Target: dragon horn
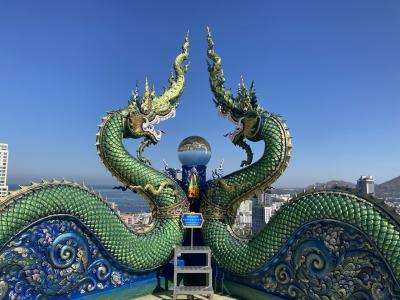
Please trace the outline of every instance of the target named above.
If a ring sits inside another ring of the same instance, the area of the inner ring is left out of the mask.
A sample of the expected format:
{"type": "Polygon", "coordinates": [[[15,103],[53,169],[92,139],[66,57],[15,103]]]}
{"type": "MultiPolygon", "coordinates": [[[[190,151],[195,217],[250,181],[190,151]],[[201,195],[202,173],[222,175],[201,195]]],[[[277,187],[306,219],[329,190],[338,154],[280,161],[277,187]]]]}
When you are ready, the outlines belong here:
{"type": "Polygon", "coordinates": [[[215,53],[214,48],[214,43],[212,39],[210,30],[207,26],[207,38],[208,44],[207,55],[209,59],[214,63],[211,64],[208,60],[207,62],[208,66],[208,70],[210,75],[209,79],[212,91],[218,104],[225,107],[230,108],[234,107],[233,102],[234,98],[232,97],[230,89],[225,89],[224,85],[225,79],[224,74],[221,68],[221,58],[215,53]]]}
{"type": "Polygon", "coordinates": [[[138,107],[139,103],[138,104],[139,98],[138,83],[136,80],[136,84],[134,90],[133,89],[129,102],[128,100],[128,104],[129,106],[138,107]]]}
{"type": "Polygon", "coordinates": [[[147,77],[146,76],[145,83],[145,96],[148,97],[150,95],[149,90],[149,86],[147,77]]]}
{"type": "Polygon", "coordinates": [[[157,115],[164,115],[168,113],[175,107],[178,105],[178,101],[183,91],[185,84],[185,75],[188,69],[188,65],[183,65],[183,62],[188,59],[189,53],[189,38],[187,33],[185,37],[181,52],[176,58],[173,66],[174,68],[175,76],[170,76],[169,81],[169,87],[165,89],[162,95],[155,98],[153,102],[153,106],[157,115]]]}
{"type": "MultiPolygon", "coordinates": [[[[143,96],[142,99],[140,106],[141,107],[144,105],[146,105],[150,110],[152,106],[152,98],[154,94],[153,91],[150,91],[149,86],[148,80],[146,76],[145,83],[145,91],[143,96]]],[[[153,89],[154,91],[154,86],[153,89]]]]}
{"type": "Polygon", "coordinates": [[[255,91],[254,85],[254,81],[252,81],[250,87],[249,91],[249,95],[251,103],[253,109],[259,109],[260,107],[258,103],[257,98],[255,91]]]}

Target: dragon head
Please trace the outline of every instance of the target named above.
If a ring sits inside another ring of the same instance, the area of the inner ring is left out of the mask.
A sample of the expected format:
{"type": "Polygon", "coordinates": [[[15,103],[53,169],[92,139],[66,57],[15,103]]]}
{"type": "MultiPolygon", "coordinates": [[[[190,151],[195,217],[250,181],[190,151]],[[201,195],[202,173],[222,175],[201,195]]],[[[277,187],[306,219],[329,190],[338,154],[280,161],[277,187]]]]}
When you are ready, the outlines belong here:
{"type": "Polygon", "coordinates": [[[234,131],[226,134],[234,144],[244,148],[247,154],[247,160],[243,161],[241,165],[247,165],[251,163],[253,155],[250,148],[243,139],[255,140],[260,130],[263,109],[257,102],[254,86],[254,82],[251,83],[250,88],[246,87],[243,78],[238,85],[237,96],[233,96],[230,89],[224,88],[225,79],[223,71],[221,68],[221,59],[214,51],[214,43],[210,31],[207,27],[208,33],[207,39],[208,41],[208,47],[207,54],[212,63],[208,62],[208,70],[210,74],[210,83],[212,91],[215,97],[214,101],[217,107],[218,113],[235,124],[236,128],[234,131]]]}
{"type": "Polygon", "coordinates": [[[155,129],[155,125],[160,122],[175,117],[176,109],[179,103],[179,99],[182,94],[185,84],[185,75],[188,69],[188,65],[183,65],[183,62],[188,59],[189,51],[188,52],[189,44],[188,34],[186,34],[181,53],[176,58],[174,64],[174,72],[171,71],[168,88],[164,88],[164,92],[159,96],[156,95],[154,85],[150,90],[147,77],[145,83],[145,90],[142,97],[139,96],[137,84],[128,103],[128,107],[122,110],[121,113],[124,118],[125,129],[124,132],[124,137],[138,138],[145,137],[137,151],[139,160],[150,164],[149,160],[142,156],[143,149],[147,146],[158,143],[164,131],[155,129]]]}

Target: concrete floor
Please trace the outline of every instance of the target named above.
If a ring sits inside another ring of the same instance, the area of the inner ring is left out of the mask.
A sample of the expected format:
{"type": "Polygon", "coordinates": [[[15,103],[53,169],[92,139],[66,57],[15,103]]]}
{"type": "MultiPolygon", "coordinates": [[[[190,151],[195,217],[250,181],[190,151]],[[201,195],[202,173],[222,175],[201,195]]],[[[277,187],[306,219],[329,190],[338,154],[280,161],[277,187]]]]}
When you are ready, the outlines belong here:
{"type": "MultiPolygon", "coordinates": [[[[148,295],[137,298],[133,298],[136,300],[167,300],[172,299],[172,291],[168,291],[170,292],[165,292],[160,294],[148,295]]],[[[206,296],[196,295],[195,295],[191,297],[190,295],[178,295],[177,298],[179,300],[190,300],[188,299],[197,300],[205,300],[210,298],[206,296]]],[[[233,298],[228,296],[214,294],[214,300],[237,300],[237,298],[233,298]]]]}

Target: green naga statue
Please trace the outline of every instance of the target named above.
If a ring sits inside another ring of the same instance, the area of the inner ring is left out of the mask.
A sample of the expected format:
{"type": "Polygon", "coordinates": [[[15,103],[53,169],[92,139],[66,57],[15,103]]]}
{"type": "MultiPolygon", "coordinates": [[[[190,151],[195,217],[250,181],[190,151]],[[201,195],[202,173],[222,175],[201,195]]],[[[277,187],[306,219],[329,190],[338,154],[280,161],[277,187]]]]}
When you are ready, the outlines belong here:
{"type": "MultiPolygon", "coordinates": [[[[295,198],[274,217],[266,228],[260,234],[245,242],[239,241],[226,230],[226,224],[213,216],[225,217],[227,213],[235,211],[239,203],[247,199],[258,191],[262,191],[280,177],[287,166],[291,155],[291,139],[287,126],[279,115],[268,112],[258,104],[253,82],[248,90],[243,81],[238,87],[238,96],[233,96],[230,90],[224,87],[225,78],[221,66],[221,59],[214,51],[214,44],[209,31],[208,36],[208,56],[213,63],[209,64],[210,84],[215,97],[215,103],[220,114],[230,120],[237,126],[235,132],[228,134],[233,143],[245,149],[248,157],[241,165],[249,165],[252,161],[252,153],[250,148],[244,140],[247,139],[254,142],[263,141],[266,147],[261,159],[246,168],[228,175],[212,183],[209,188],[205,197],[205,201],[211,209],[209,213],[210,218],[203,231],[206,240],[212,247],[214,257],[226,267],[235,272],[248,272],[265,262],[276,251],[295,229],[307,222],[320,219],[335,219],[352,224],[369,234],[378,246],[382,246],[381,251],[385,252],[385,238],[396,240],[399,234],[396,221],[391,215],[384,212],[376,202],[369,198],[362,198],[350,193],[343,192],[321,191],[306,193],[295,198]],[[385,231],[389,230],[390,235],[378,236],[381,230],[385,231]],[[235,247],[235,251],[227,251],[227,247],[235,247]],[[382,221],[386,224],[384,228],[380,227],[382,221]],[[249,264],[249,254],[253,258],[249,264]],[[220,243],[222,237],[225,242],[220,243]],[[224,249],[223,253],[219,252],[224,249]]],[[[400,262],[400,257],[391,257],[396,265],[400,262]]],[[[392,250],[386,254],[391,255],[392,250]]]]}
{"type": "Polygon", "coordinates": [[[10,238],[33,222],[52,215],[71,215],[89,228],[112,257],[121,265],[133,271],[153,270],[169,261],[174,246],[182,243],[184,231],[180,223],[180,214],[188,209],[186,194],[176,182],[148,165],[149,161],[142,154],[144,147],[155,144],[160,140],[162,132],[154,127],[161,121],[174,117],[179,100],[184,88],[187,69],[183,64],[189,54],[189,41],[187,35],[181,52],[175,59],[174,72],[169,79],[169,86],[162,95],[156,97],[154,87],[150,92],[147,80],[143,97],[139,98],[137,86],[134,91],[127,107],[110,112],[104,117],[97,135],[97,152],[105,165],[113,175],[132,191],[141,193],[151,206],[156,220],[154,229],[148,233],[137,233],[127,227],[119,217],[99,195],[83,186],[66,181],[58,181],[35,183],[14,192],[2,199],[0,206],[0,245],[4,245],[10,238]],[[137,151],[137,158],[132,157],[126,150],[123,144],[123,138],[144,138],[137,151]]]}
{"type": "MultiPolygon", "coordinates": [[[[266,227],[256,235],[246,239],[236,236],[231,228],[232,220],[240,203],[255,194],[270,186],[280,177],[287,166],[291,155],[291,138],[287,127],[279,115],[268,112],[258,104],[253,82],[248,90],[242,80],[238,87],[237,96],[232,95],[231,90],[224,87],[225,80],[221,65],[221,58],[215,53],[213,39],[208,31],[208,56],[212,63],[209,63],[210,83],[218,113],[235,124],[236,130],[228,135],[233,144],[243,148],[247,154],[247,159],[240,164],[249,166],[214,181],[209,186],[202,202],[203,210],[206,220],[202,228],[204,240],[211,248],[213,257],[219,266],[231,273],[250,276],[266,265],[272,265],[275,257],[274,283],[269,285],[266,281],[272,278],[264,277],[262,285],[272,291],[278,291],[286,296],[304,299],[358,299],[349,287],[341,289],[339,284],[329,287],[335,277],[345,276],[350,269],[354,277],[360,274],[366,278],[372,278],[368,272],[363,273],[362,268],[372,268],[370,262],[361,267],[361,258],[337,260],[338,270],[330,269],[332,274],[328,274],[326,263],[321,257],[322,249],[312,249],[313,253],[303,254],[295,266],[289,267],[288,261],[294,260],[292,254],[288,253],[284,264],[278,265],[275,256],[302,227],[326,220],[332,220],[338,224],[347,224],[363,233],[369,241],[385,259],[394,275],[397,288],[400,277],[400,235],[399,218],[393,209],[388,209],[382,201],[372,197],[358,196],[355,191],[335,190],[311,190],[293,198],[272,217],[266,227]],[[252,152],[245,139],[255,142],[264,141],[265,149],[260,159],[252,164],[252,152]],[[319,275],[314,278],[301,275],[294,275],[300,268],[301,260],[316,273],[320,272],[325,276],[326,282],[319,275]],[[316,289],[325,284],[325,289],[317,298],[306,290],[316,289]],[[301,291],[296,285],[300,281],[307,282],[301,291]],[[357,273],[357,266],[361,271],[357,273]]],[[[388,299],[390,293],[383,296],[376,290],[382,289],[387,276],[376,277],[376,282],[368,282],[369,289],[373,290],[374,299],[388,299]]]]}
{"type": "MultiPolygon", "coordinates": [[[[267,111],[258,103],[253,82],[248,89],[243,81],[239,84],[236,97],[224,86],[225,80],[221,65],[221,58],[215,53],[213,39],[208,31],[208,48],[210,83],[218,113],[232,122],[236,127],[235,131],[227,135],[235,145],[244,149],[247,156],[241,163],[242,169],[209,182],[206,190],[202,193],[201,208],[205,218],[202,230],[204,241],[211,249],[214,260],[218,266],[233,275],[250,277],[255,274],[264,280],[261,284],[263,289],[287,296],[306,299],[353,299],[339,281],[329,292],[327,287],[333,282],[335,268],[327,269],[326,265],[319,257],[322,248],[339,249],[335,263],[341,276],[348,276],[359,286],[364,285],[366,290],[372,290],[379,300],[379,290],[388,289],[386,285],[390,280],[398,290],[400,277],[400,229],[398,217],[380,201],[374,198],[361,196],[350,190],[312,190],[296,196],[277,213],[260,233],[247,239],[236,236],[231,227],[233,218],[240,203],[273,184],[282,174],[288,165],[292,147],[288,128],[280,116],[267,111]],[[338,228],[348,228],[364,239],[374,257],[380,259],[388,269],[380,278],[371,276],[362,263],[367,259],[358,252],[340,252],[341,247],[347,247],[351,242],[328,230],[333,223],[338,228]],[[313,224],[320,226],[306,242],[314,247],[319,237],[334,236],[334,244],[330,238],[311,254],[296,254],[293,243],[313,224]],[[245,141],[264,142],[266,148],[260,159],[254,163],[251,148],[245,141]],[[298,276],[294,274],[303,263],[311,268],[317,276],[315,280],[304,273],[298,276]],[[311,283],[316,288],[326,287],[319,298],[304,291],[311,283]],[[283,265],[277,262],[282,252],[287,256],[283,265]],[[292,271],[289,266],[292,259],[298,262],[292,271]]],[[[91,232],[98,242],[117,264],[132,273],[151,271],[167,263],[171,257],[174,246],[182,244],[185,231],[180,223],[181,213],[188,211],[188,200],[185,192],[177,182],[150,166],[150,162],[143,154],[144,147],[157,144],[163,133],[155,128],[159,122],[174,117],[185,83],[189,42],[186,35],[181,52],[175,59],[174,70],[169,79],[169,86],[160,96],[156,95],[154,87],[150,89],[146,78],[144,95],[140,97],[136,86],[127,107],[110,112],[104,117],[97,135],[97,152],[107,169],[129,189],[144,196],[151,206],[155,224],[150,232],[138,233],[128,228],[106,202],[93,191],[76,183],[65,181],[45,181],[20,189],[0,200],[0,245],[5,248],[13,238],[31,225],[51,217],[67,217],[80,223],[91,232]],[[129,154],[122,143],[125,138],[142,139],[135,158],[129,154]]],[[[0,254],[0,272],[8,258],[0,254]]],[[[32,263],[26,259],[25,264],[32,263]]]]}

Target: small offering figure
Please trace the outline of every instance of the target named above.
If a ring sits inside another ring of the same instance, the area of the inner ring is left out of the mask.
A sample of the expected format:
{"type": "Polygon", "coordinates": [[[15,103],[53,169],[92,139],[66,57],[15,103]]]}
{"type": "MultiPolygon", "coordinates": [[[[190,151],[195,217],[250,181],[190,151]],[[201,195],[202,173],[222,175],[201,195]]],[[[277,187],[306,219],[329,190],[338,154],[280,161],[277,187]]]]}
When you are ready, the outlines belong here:
{"type": "Polygon", "coordinates": [[[200,195],[199,178],[198,172],[195,166],[194,165],[190,171],[189,181],[187,193],[187,196],[192,199],[196,199],[199,198],[200,195]]]}

